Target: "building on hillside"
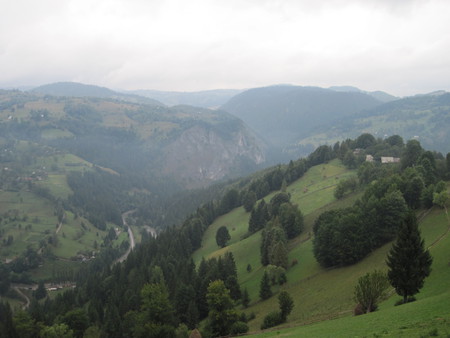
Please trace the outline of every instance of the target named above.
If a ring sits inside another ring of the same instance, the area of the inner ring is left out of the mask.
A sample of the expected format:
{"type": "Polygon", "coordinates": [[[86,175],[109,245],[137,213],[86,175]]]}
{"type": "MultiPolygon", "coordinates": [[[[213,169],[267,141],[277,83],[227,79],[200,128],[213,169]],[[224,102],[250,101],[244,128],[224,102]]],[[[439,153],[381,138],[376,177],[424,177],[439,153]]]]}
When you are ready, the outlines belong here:
{"type": "Polygon", "coordinates": [[[389,163],[398,163],[400,162],[400,158],[394,157],[381,157],[381,162],[382,164],[389,163]]]}
{"type": "Polygon", "coordinates": [[[374,162],[374,157],[373,156],[369,154],[370,155],[366,155],[366,160],[364,161],[369,162],[374,162]]]}

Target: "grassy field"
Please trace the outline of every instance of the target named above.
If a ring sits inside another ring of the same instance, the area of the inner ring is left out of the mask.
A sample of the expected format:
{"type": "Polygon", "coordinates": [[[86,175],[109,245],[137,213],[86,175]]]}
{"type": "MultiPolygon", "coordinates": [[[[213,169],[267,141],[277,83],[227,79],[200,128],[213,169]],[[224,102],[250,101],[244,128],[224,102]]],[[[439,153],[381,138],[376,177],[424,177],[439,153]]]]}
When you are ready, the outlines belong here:
{"type": "MultiPolygon", "coordinates": [[[[426,279],[424,287],[416,297],[418,301],[400,306],[393,306],[399,298],[395,293],[388,299],[380,304],[379,311],[366,315],[355,317],[342,311],[343,318],[310,324],[295,317],[295,312],[286,326],[302,325],[284,329],[279,328],[266,333],[261,333],[257,336],[266,337],[296,337],[301,336],[312,337],[413,337],[450,336],[450,290],[449,286],[450,276],[450,236],[448,232],[450,224],[444,212],[436,208],[421,222],[420,227],[426,243],[431,244],[438,238],[442,238],[429,249],[433,257],[432,274],[426,279]]],[[[321,300],[325,293],[334,293],[336,297],[341,291],[350,295],[348,291],[352,291],[356,280],[352,281],[351,275],[353,270],[359,274],[363,274],[368,269],[385,268],[384,260],[390,245],[388,244],[358,264],[348,268],[335,270],[338,275],[349,275],[348,283],[341,279],[335,279],[336,276],[325,276],[329,273],[324,271],[323,276],[317,276],[316,280],[333,279],[335,286],[332,291],[325,291],[316,297],[321,300]],[[346,290],[341,290],[339,284],[343,286],[346,290]]],[[[299,298],[295,297],[297,306],[307,307],[303,297],[299,296],[299,298]]],[[[304,290],[311,290],[310,286],[303,285],[304,290]]],[[[331,298],[329,302],[336,303],[331,298]]]]}
{"type": "Polygon", "coordinates": [[[46,200],[41,198],[37,198],[33,193],[24,191],[18,192],[4,191],[0,191],[0,214],[3,215],[1,223],[2,235],[2,241],[12,235],[13,241],[11,245],[7,245],[2,242],[0,249],[0,256],[5,259],[10,259],[20,254],[30,245],[35,248],[37,248],[41,239],[55,231],[57,219],[53,214],[53,206],[46,200]]]}
{"type": "MultiPolygon", "coordinates": [[[[251,328],[259,328],[262,315],[276,303],[276,299],[266,301],[265,304],[258,302],[259,285],[264,269],[260,262],[260,251],[261,235],[260,231],[242,240],[248,229],[249,214],[241,207],[233,210],[229,213],[218,218],[206,230],[201,248],[194,253],[194,261],[198,264],[202,258],[218,257],[228,251],[233,253],[236,263],[238,278],[242,288],[247,288],[252,301],[248,313],[253,312],[260,317],[250,322],[251,328]],[[215,234],[218,228],[223,225],[227,226],[231,237],[228,246],[222,249],[218,247],[215,241],[215,234]],[[249,264],[252,268],[250,272],[246,271],[249,264]]],[[[349,171],[337,161],[331,161],[330,163],[312,168],[300,179],[288,186],[287,192],[291,194],[291,200],[299,205],[300,209],[305,216],[305,229],[301,236],[293,240],[289,243],[291,250],[289,256],[290,261],[296,259],[300,263],[287,271],[288,281],[295,281],[312,275],[320,270],[312,255],[310,238],[313,221],[318,215],[317,209],[323,210],[332,207],[334,188],[340,180],[355,175],[355,171],[349,171]]],[[[353,195],[350,202],[345,198],[335,203],[334,207],[347,205],[353,201],[353,195]]],[[[276,193],[276,191],[264,198],[267,203],[276,193]]],[[[275,286],[272,291],[278,291],[275,286]]]]}
{"type": "MultiPolygon", "coordinates": [[[[248,314],[253,313],[257,317],[248,323],[251,331],[260,336],[324,337],[413,336],[445,335],[450,334],[450,293],[449,289],[450,271],[450,249],[449,221],[442,209],[434,208],[422,219],[420,225],[427,247],[433,245],[430,249],[434,259],[432,275],[428,278],[416,302],[400,307],[393,306],[400,297],[393,295],[382,303],[379,311],[365,316],[353,317],[354,304],[353,290],[357,280],[361,276],[376,269],[386,270],[385,260],[392,243],[387,244],[372,253],[358,264],[343,268],[326,270],[320,267],[313,256],[311,235],[313,222],[321,212],[334,208],[350,206],[362,193],[358,192],[338,201],[333,197],[334,186],[342,179],[355,175],[355,171],[348,171],[336,161],[315,167],[287,188],[293,202],[298,204],[305,217],[305,230],[300,236],[290,242],[289,260],[297,259],[298,263],[287,270],[288,282],[282,288],[290,293],[295,302],[295,307],[283,329],[279,328],[266,333],[258,333],[263,317],[278,307],[277,293],[281,287],[273,286],[274,296],[263,302],[259,300],[259,285],[264,269],[259,262],[260,256],[259,250],[261,238],[260,231],[242,240],[247,231],[249,214],[242,208],[238,208],[218,218],[206,231],[202,247],[193,255],[196,264],[203,258],[222,256],[226,251],[231,251],[235,257],[240,285],[248,290],[251,300],[249,308],[242,311],[248,314]],[[218,228],[223,225],[227,226],[231,236],[230,244],[221,250],[215,242],[215,234],[218,228]],[[248,263],[252,268],[251,272],[246,271],[248,263]]],[[[266,203],[275,194],[266,197],[266,203]]]]}
{"type": "MultiPolygon", "coordinates": [[[[44,265],[32,272],[33,279],[48,279],[54,274],[55,266],[57,270],[72,269],[76,268],[80,264],[69,260],[81,253],[89,255],[102,243],[107,231],[102,231],[92,226],[87,220],[80,216],[76,216],[67,210],[60,229],[53,202],[35,194],[25,187],[18,191],[0,190],[0,259],[7,261],[19,256],[30,246],[37,251],[43,242],[47,242],[51,239],[52,243],[47,245],[53,255],[62,260],[57,265],[52,260],[44,259],[44,265]],[[6,243],[11,236],[13,243],[6,243]]],[[[22,169],[22,177],[33,177],[33,184],[48,189],[53,198],[65,200],[72,192],[66,180],[67,172],[91,170],[92,164],[72,154],[63,154],[53,153],[36,157],[30,164],[22,169]]],[[[34,144],[27,142],[19,142],[18,146],[23,151],[33,151],[34,144]]],[[[118,247],[121,242],[127,238],[126,234],[121,234],[113,244],[118,247]]],[[[107,230],[114,225],[110,224],[107,230]]]]}

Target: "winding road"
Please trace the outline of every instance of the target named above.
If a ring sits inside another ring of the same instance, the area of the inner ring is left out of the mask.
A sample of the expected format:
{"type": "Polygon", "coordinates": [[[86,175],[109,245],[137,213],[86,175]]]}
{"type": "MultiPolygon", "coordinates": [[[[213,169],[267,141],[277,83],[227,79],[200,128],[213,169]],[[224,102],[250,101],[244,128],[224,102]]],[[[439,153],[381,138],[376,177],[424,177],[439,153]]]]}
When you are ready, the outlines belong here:
{"type": "Polygon", "coordinates": [[[114,264],[123,262],[128,256],[135,246],[135,240],[134,235],[130,226],[127,225],[126,219],[130,213],[136,212],[134,211],[136,210],[131,210],[122,214],[122,221],[124,226],[128,228],[128,234],[130,241],[130,245],[126,252],[113,263],[114,266],[114,264]]]}

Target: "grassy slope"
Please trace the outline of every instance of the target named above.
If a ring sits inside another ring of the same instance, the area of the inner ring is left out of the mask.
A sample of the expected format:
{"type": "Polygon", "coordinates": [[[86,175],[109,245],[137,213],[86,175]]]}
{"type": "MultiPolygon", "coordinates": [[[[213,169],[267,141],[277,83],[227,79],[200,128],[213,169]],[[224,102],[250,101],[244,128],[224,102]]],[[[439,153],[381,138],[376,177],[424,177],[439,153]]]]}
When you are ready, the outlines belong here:
{"type": "MultiPolygon", "coordinates": [[[[276,302],[275,298],[262,303],[258,302],[259,284],[264,270],[260,262],[260,250],[261,234],[258,232],[241,241],[241,237],[247,232],[249,215],[242,207],[233,210],[229,213],[218,218],[206,231],[202,247],[194,253],[194,261],[198,263],[203,258],[218,257],[228,251],[233,252],[237,267],[238,276],[241,286],[248,289],[252,304],[248,311],[253,312],[260,317],[271,310],[276,302]],[[220,249],[215,242],[215,234],[218,228],[223,225],[227,225],[232,239],[227,247],[220,249]],[[247,264],[252,266],[252,272],[247,272],[247,264]]],[[[293,202],[298,204],[300,209],[305,216],[305,230],[300,237],[290,242],[291,251],[289,256],[291,260],[296,258],[300,263],[289,270],[287,274],[289,284],[317,273],[319,268],[312,255],[310,236],[313,221],[318,213],[317,208],[327,208],[334,199],[333,195],[334,187],[339,180],[356,174],[355,172],[349,171],[337,161],[333,161],[328,164],[311,168],[303,177],[292,184],[287,189],[293,202]]],[[[258,329],[262,318],[258,318],[250,323],[252,329],[258,329]]],[[[348,204],[348,200],[345,199],[336,203],[342,206],[348,204]]],[[[272,193],[264,199],[268,202],[275,193],[272,193]]]]}
{"type": "MultiPolygon", "coordinates": [[[[375,269],[386,269],[385,259],[391,244],[386,245],[372,253],[361,262],[353,266],[337,269],[325,270],[320,267],[313,257],[311,235],[313,222],[320,213],[327,209],[351,205],[359,195],[358,193],[336,202],[333,196],[333,187],[340,179],[354,174],[341,166],[336,160],[328,164],[312,168],[305,176],[288,187],[292,200],[299,205],[305,216],[305,230],[302,235],[290,242],[290,260],[297,259],[299,263],[287,270],[288,283],[282,287],[291,294],[295,302],[295,307],[286,326],[299,326],[281,331],[282,335],[297,336],[348,336],[350,331],[356,336],[388,333],[394,331],[393,336],[410,333],[425,322],[432,323],[422,328],[424,333],[434,329],[434,324],[439,332],[444,332],[450,321],[431,320],[436,317],[450,314],[450,305],[435,304],[440,296],[449,300],[448,284],[450,273],[448,258],[450,235],[445,237],[431,249],[434,258],[433,273],[428,279],[416,302],[403,307],[413,312],[423,308],[416,316],[400,311],[402,307],[392,306],[398,298],[393,296],[380,305],[380,311],[367,316],[353,317],[352,312],[355,304],[353,300],[353,289],[358,278],[366,273],[375,269]],[[373,318],[372,325],[368,318],[373,318]],[[329,321],[336,318],[342,319],[329,321]]],[[[249,215],[241,207],[219,218],[210,226],[205,235],[203,246],[193,255],[196,263],[203,257],[215,257],[229,250],[234,254],[241,286],[248,289],[252,302],[246,313],[254,313],[257,317],[248,323],[251,331],[258,331],[264,316],[278,307],[276,295],[265,302],[258,301],[259,285],[263,270],[259,260],[260,232],[240,241],[241,236],[247,231],[249,215]],[[220,225],[227,225],[232,238],[228,247],[220,250],[215,242],[215,233],[220,225]],[[247,264],[251,264],[253,269],[249,274],[246,270],[247,264]]],[[[421,221],[421,228],[428,247],[447,231],[449,225],[445,214],[440,209],[434,209],[421,221]]],[[[266,334],[277,337],[279,329],[266,334]]],[[[273,287],[273,291],[278,291],[278,287],[273,287]]],[[[270,200],[271,196],[267,196],[266,201],[270,200]]]]}
{"type": "MultiPolygon", "coordinates": [[[[58,220],[54,213],[54,206],[50,201],[31,192],[22,190],[17,192],[7,191],[0,191],[0,215],[12,209],[18,211],[19,219],[15,221],[3,220],[1,227],[5,231],[2,238],[7,238],[11,234],[14,239],[13,244],[8,247],[0,243],[0,259],[7,260],[16,257],[26,250],[29,245],[38,250],[40,240],[50,237],[56,232],[58,220]],[[26,215],[26,222],[22,219],[26,215]],[[31,223],[31,229],[27,227],[31,223]]],[[[63,270],[76,268],[80,262],[66,261],[80,252],[91,252],[95,250],[94,241],[99,247],[107,232],[97,229],[82,217],[76,217],[70,212],[66,212],[66,217],[57,236],[58,245],[50,246],[54,255],[63,261],[56,261],[46,260],[45,265],[32,272],[32,276],[37,279],[42,278],[46,279],[51,277],[55,270],[63,270]]],[[[91,170],[92,164],[72,154],[60,154],[49,156],[37,157],[36,162],[23,170],[28,173],[39,170],[44,170],[49,174],[40,181],[34,181],[35,184],[48,189],[55,198],[66,199],[72,192],[67,183],[66,176],[68,172],[91,170]]],[[[123,232],[113,244],[117,246],[128,237],[123,232]]],[[[27,142],[22,142],[20,146],[27,147],[27,142]]]]}
{"type": "MultiPolygon", "coordinates": [[[[426,279],[424,287],[416,297],[418,301],[401,306],[393,306],[399,298],[395,294],[381,304],[379,311],[359,317],[348,316],[339,319],[285,329],[278,329],[259,335],[266,337],[278,336],[337,337],[359,336],[364,337],[374,336],[407,337],[448,336],[450,332],[450,295],[449,282],[450,278],[449,257],[450,248],[449,221],[443,210],[435,209],[424,218],[420,225],[427,246],[431,245],[438,238],[444,235],[441,240],[429,248],[434,260],[430,277],[426,279]]],[[[371,270],[377,267],[385,268],[384,259],[391,244],[388,244],[358,264],[350,268],[361,275],[366,270],[371,270]]],[[[305,323],[300,321],[296,322],[295,318],[291,317],[287,326],[305,323]]],[[[348,274],[348,268],[335,270],[339,275],[348,274]]],[[[296,298],[296,306],[304,306],[300,298],[296,298]]],[[[342,285],[352,291],[353,280],[352,284],[342,285]]],[[[336,285],[340,284],[336,281],[336,285]]]]}

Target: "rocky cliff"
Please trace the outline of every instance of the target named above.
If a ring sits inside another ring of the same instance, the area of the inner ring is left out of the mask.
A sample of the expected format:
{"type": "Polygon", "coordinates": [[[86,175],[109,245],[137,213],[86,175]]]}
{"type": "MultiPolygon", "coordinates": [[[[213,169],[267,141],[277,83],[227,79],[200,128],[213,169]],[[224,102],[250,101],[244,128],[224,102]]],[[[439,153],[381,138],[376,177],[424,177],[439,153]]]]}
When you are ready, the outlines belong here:
{"type": "Polygon", "coordinates": [[[185,130],[172,142],[164,150],[164,171],[168,174],[177,176],[190,186],[197,186],[252,170],[265,161],[265,152],[263,143],[256,138],[241,121],[237,120],[233,123],[234,128],[226,128],[222,125],[213,125],[197,124],[185,130]]]}

